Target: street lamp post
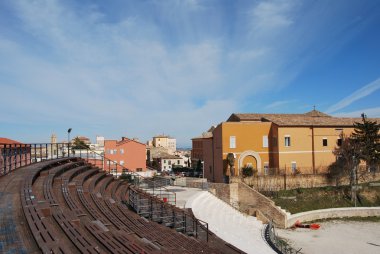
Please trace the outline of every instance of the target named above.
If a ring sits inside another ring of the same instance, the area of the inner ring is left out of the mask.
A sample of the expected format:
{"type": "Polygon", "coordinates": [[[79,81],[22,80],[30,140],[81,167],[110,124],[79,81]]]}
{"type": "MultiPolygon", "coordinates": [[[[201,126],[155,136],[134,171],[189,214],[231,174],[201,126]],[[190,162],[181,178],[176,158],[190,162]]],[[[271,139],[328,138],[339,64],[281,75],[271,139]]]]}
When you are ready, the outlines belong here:
{"type": "Polygon", "coordinates": [[[67,132],[68,132],[68,157],[70,157],[70,134],[72,130],[72,128],[69,128],[67,132]]]}

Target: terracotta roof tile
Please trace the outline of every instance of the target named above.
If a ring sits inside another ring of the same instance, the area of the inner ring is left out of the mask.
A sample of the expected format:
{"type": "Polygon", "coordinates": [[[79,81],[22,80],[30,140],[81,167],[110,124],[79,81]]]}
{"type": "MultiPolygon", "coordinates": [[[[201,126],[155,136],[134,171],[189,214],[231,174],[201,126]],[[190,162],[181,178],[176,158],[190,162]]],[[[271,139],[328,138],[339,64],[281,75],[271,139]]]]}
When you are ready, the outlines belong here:
{"type": "Polygon", "coordinates": [[[4,138],[0,137],[0,144],[22,144],[22,143],[17,141],[6,138],[4,138]]]}
{"type": "MultiPolygon", "coordinates": [[[[263,122],[272,122],[279,126],[352,126],[356,122],[361,122],[361,118],[354,118],[334,117],[321,112],[316,110],[314,110],[303,114],[260,114],[256,113],[252,114],[232,114],[227,121],[228,122],[258,121],[263,122]]],[[[380,118],[369,118],[369,120],[374,121],[380,122],[380,118]]]]}

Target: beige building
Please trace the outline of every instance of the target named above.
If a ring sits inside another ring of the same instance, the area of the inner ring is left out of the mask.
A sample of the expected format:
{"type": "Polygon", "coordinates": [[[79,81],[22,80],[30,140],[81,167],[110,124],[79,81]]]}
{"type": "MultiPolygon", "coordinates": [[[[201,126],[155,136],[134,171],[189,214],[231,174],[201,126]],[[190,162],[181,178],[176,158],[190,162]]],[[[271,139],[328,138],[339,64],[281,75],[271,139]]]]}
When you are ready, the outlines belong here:
{"type": "Polygon", "coordinates": [[[151,143],[153,147],[161,147],[166,148],[169,154],[174,154],[174,153],[176,150],[176,139],[169,136],[163,135],[159,135],[154,137],[151,143]]]}
{"type": "MultiPolygon", "coordinates": [[[[211,181],[222,182],[231,174],[227,162],[227,154],[232,153],[235,159],[232,174],[236,176],[241,174],[241,169],[246,166],[250,166],[257,170],[257,174],[261,175],[277,173],[287,174],[302,173],[324,173],[329,165],[336,160],[333,151],[341,143],[340,134],[348,135],[352,134],[354,122],[361,122],[361,118],[340,118],[330,116],[318,111],[314,110],[304,114],[232,114],[227,121],[220,124],[213,130],[211,138],[202,138],[202,156],[204,160],[204,175],[211,181]]],[[[379,121],[380,119],[369,119],[379,121]]]]}

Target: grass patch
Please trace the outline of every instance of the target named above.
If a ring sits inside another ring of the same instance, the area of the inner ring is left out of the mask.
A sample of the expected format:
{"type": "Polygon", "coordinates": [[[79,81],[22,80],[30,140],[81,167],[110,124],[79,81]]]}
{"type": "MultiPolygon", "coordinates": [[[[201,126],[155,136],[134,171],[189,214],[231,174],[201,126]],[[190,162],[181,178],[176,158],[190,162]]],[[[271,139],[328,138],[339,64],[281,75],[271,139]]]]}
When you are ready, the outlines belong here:
{"type": "MultiPolygon", "coordinates": [[[[351,200],[350,196],[351,194],[349,186],[341,186],[337,187],[331,186],[326,187],[314,188],[302,188],[291,190],[283,190],[276,193],[272,193],[270,197],[275,203],[293,214],[312,210],[332,208],[347,207],[353,207],[356,205],[351,200]]],[[[358,194],[358,198],[357,207],[367,207],[380,206],[380,187],[370,187],[368,184],[364,184],[358,194]]]]}

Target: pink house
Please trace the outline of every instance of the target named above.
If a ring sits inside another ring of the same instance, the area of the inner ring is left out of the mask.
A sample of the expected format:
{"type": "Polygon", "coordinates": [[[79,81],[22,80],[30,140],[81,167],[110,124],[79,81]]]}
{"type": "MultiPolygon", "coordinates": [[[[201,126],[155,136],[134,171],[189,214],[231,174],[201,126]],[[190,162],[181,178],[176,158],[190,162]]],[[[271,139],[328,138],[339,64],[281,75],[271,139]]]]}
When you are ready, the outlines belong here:
{"type": "Polygon", "coordinates": [[[115,175],[120,175],[126,170],[122,168],[126,168],[130,171],[139,172],[146,171],[146,145],[139,142],[135,140],[129,139],[123,136],[121,141],[113,140],[104,140],[104,154],[105,158],[104,163],[104,170],[109,171],[115,175]]]}

